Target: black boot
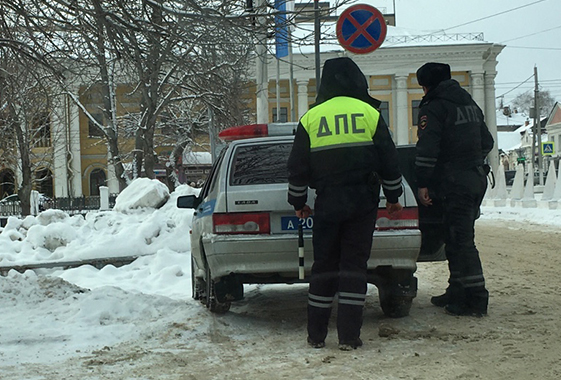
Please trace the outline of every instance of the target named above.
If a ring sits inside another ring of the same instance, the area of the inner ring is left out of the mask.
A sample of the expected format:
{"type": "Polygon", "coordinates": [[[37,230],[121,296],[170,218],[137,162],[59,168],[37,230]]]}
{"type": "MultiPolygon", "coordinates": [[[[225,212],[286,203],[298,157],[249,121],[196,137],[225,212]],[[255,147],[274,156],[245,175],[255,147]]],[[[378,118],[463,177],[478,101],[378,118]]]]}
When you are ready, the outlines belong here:
{"type": "Polygon", "coordinates": [[[310,347],[315,348],[324,348],[325,346],[325,341],[317,341],[317,342],[313,340],[309,337],[308,336],[307,341],[310,347]]]}
{"type": "Polygon", "coordinates": [[[339,342],[338,349],[344,351],[350,351],[362,346],[363,344],[361,339],[359,338],[357,338],[357,339],[351,342],[339,342]]]}
{"type": "Polygon", "coordinates": [[[487,315],[487,311],[485,307],[485,309],[474,307],[467,304],[459,304],[453,303],[445,306],[446,313],[455,316],[472,316],[480,318],[487,315]]]}
{"type": "Polygon", "coordinates": [[[446,290],[444,294],[437,296],[431,297],[431,303],[438,307],[444,307],[449,304],[456,303],[462,303],[464,298],[464,290],[460,287],[454,283],[449,285],[446,290]]]}
{"type": "Polygon", "coordinates": [[[482,317],[487,315],[489,296],[489,292],[484,288],[470,289],[466,292],[466,297],[462,301],[458,299],[449,303],[449,304],[445,306],[445,311],[449,314],[457,316],[469,316],[482,317]]]}
{"type": "Polygon", "coordinates": [[[431,297],[431,300],[430,300],[432,304],[438,307],[444,307],[451,302],[451,298],[450,294],[447,292],[441,295],[431,297]]]}

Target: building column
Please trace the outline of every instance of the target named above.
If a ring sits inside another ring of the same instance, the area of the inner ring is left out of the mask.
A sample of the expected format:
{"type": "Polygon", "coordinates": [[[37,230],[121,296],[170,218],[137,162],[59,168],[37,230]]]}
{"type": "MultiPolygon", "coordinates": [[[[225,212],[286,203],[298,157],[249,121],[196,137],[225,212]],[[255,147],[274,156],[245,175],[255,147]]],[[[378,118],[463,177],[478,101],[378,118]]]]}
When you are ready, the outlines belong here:
{"type": "Polygon", "coordinates": [[[486,92],[484,80],[484,73],[472,72],[471,75],[471,93],[474,100],[481,109],[486,113],[485,108],[485,100],[486,96],[485,92],[486,92]]]}
{"type": "MultiPolygon", "coordinates": [[[[409,138],[409,132],[410,122],[408,117],[409,113],[408,101],[407,84],[408,75],[395,75],[396,87],[396,107],[397,115],[394,129],[396,137],[396,145],[405,145],[410,143],[409,138]]],[[[411,121],[412,123],[416,123],[416,121],[411,121]]]]}
{"type": "MultiPolygon", "coordinates": [[[[80,115],[78,106],[68,97],[69,107],[68,105],[69,119],[69,148],[68,157],[69,185],[70,183],[69,195],[75,197],[79,197],[83,196],[82,179],[81,149],[80,128],[79,115],[80,115]]],[[[77,87],[73,93],[78,94],[78,89],[77,87]]]]}
{"type": "MultiPolygon", "coordinates": [[[[54,155],[53,159],[54,193],[54,197],[79,197],[83,195],[82,190],[81,163],[80,131],[79,120],[79,109],[69,95],[63,95],[59,111],[55,113],[59,116],[53,121],[53,149],[54,155]]],[[[74,93],[78,94],[78,88],[74,88],[74,93]]]]}
{"type": "Polygon", "coordinates": [[[497,173],[499,165],[498,140],[495,103],[495,82],[496,72],[491,73],[486,73],[484,77],[484,103],[481,103],[486,107],[482,108],[485,115],[485,120],[490,132],[495,140],[494,146],[488,157],[489,157],[490,164],[494,172],[497,173]]]}
{"type": "Polygon", "coordinates": [[[309,79],[296,79],[298,91],[297,95],[298,105],[298,120],[308,111],[308,87],[309,79]]]}
{"type": "Polygon", "coordinates": [[[111,156],[112,158],[111,153],[109,149],[109,147],[107,147],[107,164],[108,162],[107,169],[107,186],[109,189],[109,193],[112,194],[116,194],[120,193],[119,186],[119,182],[116,175],[115,169],[113,164],[111,164],[112,161],[111,156]]]}
{"type": "Polygon", "coordinates": [[[68,130],[68,124],[69,100],[67,96],[62,95],[60,104],[53,113],[52,124],[52,133],[53,161],[52,169],[53,171],[53,195],[57,198],[69,196],[69,188],[67,164],[67,157],[69,141],[68,130]]]}

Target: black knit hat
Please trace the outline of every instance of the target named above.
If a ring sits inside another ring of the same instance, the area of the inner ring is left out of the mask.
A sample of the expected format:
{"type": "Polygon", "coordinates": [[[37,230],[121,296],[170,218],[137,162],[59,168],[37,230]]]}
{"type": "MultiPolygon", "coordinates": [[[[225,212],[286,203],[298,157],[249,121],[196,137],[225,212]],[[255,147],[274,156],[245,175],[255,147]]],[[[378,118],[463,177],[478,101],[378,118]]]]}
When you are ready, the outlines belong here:
{"type": "Polygon", "coordinates": [[[451,79],[451,70],[448,64],[430,62],[425,64],[418,69],[416,73],[418,83],[422,86],[429,88],[435,87],[441,82],[445,80],[451,79]]]}

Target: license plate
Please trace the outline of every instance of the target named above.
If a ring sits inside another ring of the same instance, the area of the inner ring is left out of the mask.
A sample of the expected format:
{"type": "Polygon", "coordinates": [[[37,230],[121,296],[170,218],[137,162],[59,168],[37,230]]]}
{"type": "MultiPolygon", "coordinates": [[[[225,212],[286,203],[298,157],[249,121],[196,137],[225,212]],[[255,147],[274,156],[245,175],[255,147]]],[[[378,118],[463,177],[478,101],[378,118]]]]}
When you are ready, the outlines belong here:
{"type": "Polygon", "coordinates": [[[305,219],[302,219],[295,216],[285,216],[281,218],[281,229],[284,231],[297,231],[299,223],[302,223],[304,230],[311,230],[313,226],[313,217],[309,217],[305,219]]]}

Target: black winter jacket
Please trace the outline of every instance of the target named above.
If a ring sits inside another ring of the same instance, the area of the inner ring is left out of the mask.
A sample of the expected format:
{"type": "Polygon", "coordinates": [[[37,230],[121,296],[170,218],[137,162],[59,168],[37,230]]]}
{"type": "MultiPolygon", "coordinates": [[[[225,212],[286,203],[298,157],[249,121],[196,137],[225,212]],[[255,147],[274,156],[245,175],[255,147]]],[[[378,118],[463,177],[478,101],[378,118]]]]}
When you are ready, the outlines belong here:
{"type": "Polygon", "coordinates": [[[484,121],[483,113],[467,91],[460,86],[453,78],[441,82],[424,96],[419,107],[417,154],[415,164],[417,183],[418,188],[431,187],[440,182],[447,172],[468,169],[483,165],[485,158],[493,147],[494,141],[484,121]]]}
{"type": "MultiPolygon", "coordinates": [[[[288,160],[289,184],[288,202],[298,211],[307,203],[307,187],[316,188],[319,194],[324,187],[332,186],[367,185],[377,178],[381,185],[387,200],[395,204],[402,193],[401,174],[399,168],[397,151],[386,124],[380,114],[375,133],[368,145],[343,144],[339,147],[317,151],[311,149],[310,136],[300,121],[298,125],[292,150],[288,160]]],[[[357,103],[358,111],[350,109],[343,111],[350,121],[354,112],[363,112],[366,108],[375,110],[379,102],[368,95],[367,82],[357,65],[348,58],[339,58],[326,61],[323,71],[322,79],[316,102],[312,107],[315,113],[325,111],[328,115],[332,111],[329,107],[332,102],[344,102],[346,97],[361,100],[357,103]]]]}

